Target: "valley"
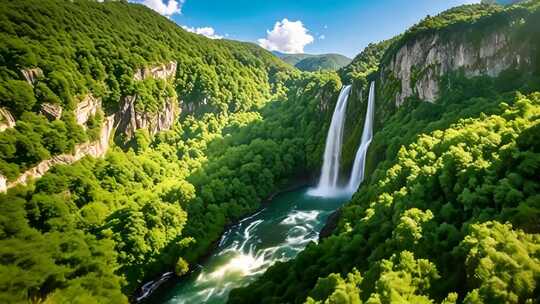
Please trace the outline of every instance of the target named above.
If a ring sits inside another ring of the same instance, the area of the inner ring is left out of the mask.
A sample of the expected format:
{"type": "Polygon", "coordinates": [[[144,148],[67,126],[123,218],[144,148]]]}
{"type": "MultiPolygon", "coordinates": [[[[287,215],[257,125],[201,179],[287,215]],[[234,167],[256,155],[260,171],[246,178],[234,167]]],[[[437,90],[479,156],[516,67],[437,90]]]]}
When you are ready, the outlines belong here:
{"type": "MultiPolygon", "coordinates": [[[[203,30],[179,25],[178,20],[189,20],[190,2],[168,0],[168,5],[154,7],[143,1],[46,0],[0,1],[0,263],[0,303],[414,303],[537,303],[540,299],[540,19],[540,0],[466,4],[428,15],[393,38],[371,42],[351,60],[338,54],[311,56],[304,45],[324,43],[327,24],[319,24],[311,33],[301,21],[276,22],[275,28],[266,32],[265,45],[240,41],[203,30]],[[299,46],[285,39],[293,32],[305,43],[299,46]],[[287,52],[270,50],[285,40],[287,52]]],[[[314,3],[304,14],[316,11],[314,3]]]]}

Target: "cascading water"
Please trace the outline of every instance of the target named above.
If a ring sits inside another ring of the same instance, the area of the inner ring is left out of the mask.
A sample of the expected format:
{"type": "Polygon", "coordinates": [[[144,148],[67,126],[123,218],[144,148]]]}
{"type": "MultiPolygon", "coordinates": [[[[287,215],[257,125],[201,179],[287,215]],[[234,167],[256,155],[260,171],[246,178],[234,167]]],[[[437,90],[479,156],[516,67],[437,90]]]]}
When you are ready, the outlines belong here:
{"type": "Polygon", "coordinates": [[[347,85],[342,88],[335,108],[333,114],[329,130],[327,135],[324,154],[323,163],[321,174],[317,188],[313,189],[308,193],[311,195],[325,197],[333,196],[339,193],[338,185],[339,169],[341,154],[343,133],[348,97],[351,90],[351,85],[347,85]]]}
{"type": "Polygon", "coordinates": [[[367,151],[370,144],[372,140],[373,134],[374,105],[375,97],[375,82],[371,82],[369,93],[368,104],[364,126],[360,145],[357,151],[353,167],[347,188],[347,192],[354,193],[358,189],[364,178],[365,162],[367,151]]]}

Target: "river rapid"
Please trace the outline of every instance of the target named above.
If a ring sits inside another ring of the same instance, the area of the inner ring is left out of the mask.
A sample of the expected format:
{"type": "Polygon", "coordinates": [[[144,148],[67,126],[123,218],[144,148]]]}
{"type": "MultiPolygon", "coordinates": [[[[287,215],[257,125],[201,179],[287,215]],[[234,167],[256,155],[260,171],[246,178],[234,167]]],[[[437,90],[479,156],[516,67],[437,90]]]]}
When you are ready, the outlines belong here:
{"type": "Polygon", "coordinates": [[[311,242],[317,242],[319,234],[329,215],[351,197],[346,195],[329,198],[318,197],[309,195],[307,187],[298,190],[277,195],[262,211],[244,219],[224,233],[217,248],[208,260],[196,271],[172,286],[162,286],[145,303],[166,303],[171,304],[190,303],[225,303],[231,289],[247,285],[263,273],[270,266],[277,261],[285,261],[293,258],[311,242]]]}

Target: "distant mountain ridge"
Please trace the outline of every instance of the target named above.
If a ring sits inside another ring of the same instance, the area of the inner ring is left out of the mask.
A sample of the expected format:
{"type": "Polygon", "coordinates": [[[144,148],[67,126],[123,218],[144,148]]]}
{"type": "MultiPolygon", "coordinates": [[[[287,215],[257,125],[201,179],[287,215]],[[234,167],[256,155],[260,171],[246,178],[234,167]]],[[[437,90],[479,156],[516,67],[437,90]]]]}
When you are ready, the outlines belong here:
{"type": "Polygon", "coordinates": [[[313,54],[290,54],[282,53],[278,51],[273,51],[272,53],[287,63],[294,66],[303,71],[331,70],[338,70],[343,67],[347,66],[352,60],[352,59],[340,54],[331,53],[329,54],[321,54],[317,55],[313,54]]]}

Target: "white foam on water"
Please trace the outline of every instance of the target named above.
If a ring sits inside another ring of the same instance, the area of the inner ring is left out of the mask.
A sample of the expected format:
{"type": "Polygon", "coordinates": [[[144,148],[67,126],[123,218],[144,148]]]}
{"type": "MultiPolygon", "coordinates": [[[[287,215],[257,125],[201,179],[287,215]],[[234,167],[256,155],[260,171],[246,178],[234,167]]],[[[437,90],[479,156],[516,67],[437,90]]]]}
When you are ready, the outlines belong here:
{"type": "Polygon", "coordinates": [[[320,213],[321,212],[317,210],[303,211],[297,210],[293,210],[293,211],[289,213],[287,217],[280,223],[284,225],[289,225],[310,224],[317,219],[317,218],[320,213]]]}

